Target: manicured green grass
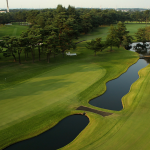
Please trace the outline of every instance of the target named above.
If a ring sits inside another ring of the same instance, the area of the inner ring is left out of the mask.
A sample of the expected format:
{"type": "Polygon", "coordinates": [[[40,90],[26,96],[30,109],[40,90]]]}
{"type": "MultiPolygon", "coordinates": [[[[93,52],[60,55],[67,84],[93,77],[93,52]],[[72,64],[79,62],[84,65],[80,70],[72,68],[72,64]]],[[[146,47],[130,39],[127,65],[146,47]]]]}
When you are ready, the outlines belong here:
{"type": "MultiPolygon", "coordinates": [[[[135,24],[137,25],[133,24],[126,24],[127,29],[130,33],[130,35],[134,37],[134,40],[135,38],[134,35],[135,37],[135,34],[139,28],[140,28],[146,27],[146,24],[135,24]]],[[[148,25],[149,27],[149,24],[148,25]]]]}
{"type": "Polygon", "coordinates": [[[148,65],[148,66],[139,71],[140,79],[139,79],[133,84],[129,93],[123,97],[123,103],[125,104],[125,108],[118,115],[114,115],[104,118],[106,119],[100,119],[102,118],[97,115],[98,116],[93,116],[93,114],[90,114],[91,120],[90,125],[80,134],[76,140],[69,145],[64,148],[65,150],[68,149],[74,149],[72,150],[81,149],[89,150],[93,149],[100,150],[98,149],[105,150],[117,150],[115,149],[122,150],[128,150],[126,149],[133,150],[148,150],[150,149],[150,145],[149,141],[150,137],[150,131],[149,127],[150,119],[149,121],[150,111],[149,93],[150,83],[150,65],[148,65]]]}
{"type": "MultiPolygon", "coordinates": [[[[89,33],[85,35],[81,35],[79,39],[74,41],[78,42],[76,41],[81,41],[86,39],[87,40],[95,39],[96,38],[101,37],[103,41],[105,41],[108,33],[109,27],[110,26],[103,26],[105,27],[100,27],[96,29],[95,29],[89,33]]],[[[135,34],[139,28],[147,27],[146,26],[146,24],[136,24],[128,23],[130,24],[125,24],[127,29],[128,30],[130,35],[133,36],[135,41],[136,41],[135,34]]],[[[148,27],[149,25],[149,24],[147,25],[148,27]]],[[[114,26],[116,26],[115,24],[114,26]]]]}
{"type": "Polygon", "coordinates": [[[87,34],[83,35],[82,34],[78,40],[75,41],[89,40],[94,39],[100,37],[103,39],[101,40],[106,40],[107,33],[109,28],[109,26],[105,26],[107,27],[100,27],[95,29],[87,34]]]}
{"type": "MultiPolygon", "coordinates": [[[[125,135],[120,133],[125,133],[129,130],[127,127],[122,130],[125,124],[130,127],[130,123],[133,122],[130,118],[135,110],[138,110],[136,106],[139,105],[139,102],[134,103],[138,99],[133,97],[134,94],[140,93],[140,90],[131,91],[138,87],[133,85],[130,93],[122,99],[125,107],[124,110],[119,112],[115,111],[106,110],[92,106],[87,102],[91,99],[105,92],[106,88],[106,82],[117,77],[127,70],[127,68],[138,60],[138,56],[136,53],[127,51],[122,48],[113,48],[113,52],[111,52],[107,49],[100,53],[95,57],[93,52],[85,48],[85,41],[77,45],[77,49],[76,51],[78,55],[75,57],[68,57],[62,58],[62,56],[57,56],[55,59],[51,57],[51,62],[49,65],[44,61],[35,63],[25,62],[21,65],[11,62],[5,63],[4,58],[0,60],[2,65],[0,67],[1,71],[0,76],[0,113],[3,115],[0,115],[0,149],[1,149],[13,143],[39,134],[55,125],[64,118],[69,115],[84,112],[79,110],[75,110],[78,106],[82,105],[97,109],[98,110],[102,110],[115,113],[114,114],[105,118],[97,114],[87,112],[87,116],[89,117],[90,121],[89,125],[83,130],[75,140],[62,149],[75,149],[73,150],[82,149],[113,149],[109,147],[112,144],[117,145],[119,138],[114,136],[119,132],[121,137],[125,135]],[[133,101],[133,103],[128,103],[128,100],[133,101]],[[132,121],[128,123],[126,122],[130,120],[132,121]],[[111,144],[107,146],[107,142],[111,144]]],[[[106,37],[108,27],[104,27],[95,30],[95,32],[83,36],[78,40],[89,40],[96,37],[106,37]]],[[[145,85],[146,82],[140,81],[139,86],[145,85]]],[[[141,126],[140,130],[144,132],[141,126]]],[[[146,79],[144,77],[140,79],[146,79]]],[[[138,114],[141,111],[137,111],[138,114]]],[[[122,142],[126,142],[123,139],[122,142]]],[[[145,122],[146,124],[146,117],[145,122]]],[[[140,138],[140,131],[139,136],[140,138]]]]}
{"type": "MultiPolygon", "coordinates": [[[[127,69],[127,67],[137,60],[136,54],[122,49],[114,49],[114,52],[111,53],[106,50],[98,55],[97,57],[94,57],[92,53],[83,47],[82,52],[82,59],[75,58],[78,60],[65,64],[60,64],[55,68],[51,70],[41,74],[21,83],[14,85],[9,88],[3,89],[0,93],[1,98],[0,105],[0,109],[2,114],[3,114],[0,118],[0,130],[0,139],[3,139],[0,144],[3,146],[9,144],[10,140],[13,141],[20,140],[26,137],[29,137],[33,134],[34,135],[54,125],[63,118],[71,114],[77,113],[83,111],[75,111],[75,108],[79,106],[84,104],[88,106],[90,105],[86,102],[96,96],[102,93],[105,89],[105,82],[116,77],[127,69]],[[120,58],[121,55],[124,55],[124,58],[120,58]],[[84,53],[87,53],[88,55],[83,56],[84,53]],[[17,134],[13,133],[17,130],[17,134]],[[22,130],[18,130],[19,127],[22,130]],[[32,126],[31,123],[31,118],[32,120],[32,126]]],[[[31,73],[35,71],[34,68],[26,72],[31,73]]],[[[80,43],[78,51],[81,51],[82,45],[80,43]]]]}
{"type": "Polygon", "coordinates": [[[22,32],[28,28],[28,26],[13,25],[7,25],[3,26],[0,26],[0,41],[4,35],[5,37],[6,35],[19,37],[22,32]]]}

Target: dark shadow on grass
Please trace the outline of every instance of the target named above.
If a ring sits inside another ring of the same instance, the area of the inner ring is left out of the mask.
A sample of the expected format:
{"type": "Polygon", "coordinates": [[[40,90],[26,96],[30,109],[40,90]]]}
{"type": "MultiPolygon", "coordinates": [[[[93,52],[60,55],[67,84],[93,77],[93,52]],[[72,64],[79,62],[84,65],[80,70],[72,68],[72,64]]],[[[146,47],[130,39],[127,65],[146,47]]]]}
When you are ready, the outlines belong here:
{"type": "MultiPolygon", "coordinates": [[[[0,92],[1,98],[0,100],[8,99],[12,99],[22,96],[20,97],[25,96],[40,95],[42,92],[55,90],[60,88],[68,86],[70,83],[74,83],[72,82],[66,82],[62,79],[47,79],[49,80],[44,80],[31,83],[24,83],[24,86],[15,86],[15,88],[7,89],[9,90],[2,90],[4,91],[0,92]],[[54,85],[56,86],[51,86],[54,85]]],[[[49,98],[50,100],[50,97],[49,98]]]]}
{"type": "MultiPolygon", "coordinates": [[[[89,67],[81,63],[81,65],[76,67],[76,69],[73,68],[73,64],[71,67],[68,67],[68,65],[65,66],[69,68],[67,70],[65,67],[65,72],[62,66],[62,68],[58,68],[56,72],[54,73],[52,72],[44,75],[40,77],[34,77],[33,80],[29,80],[29,83],[28,81],[24,83],[16,85],[16,86],[0,92],[1,98],[0,100],[11,99],[12,99],[24,96],[40,95],[42,93],[46,91],[52,91],[57,90],[57,89],[66,87],[73,83],[77,82],[73,80],[69,81],[67,81],[67,75],[68,77],[70,76],[74,73],[82,72],[86,72],[88,74],[89,71],[95,71],[98,69],[96,68],[89,67]],[[65,77],[61,79],[57,79],[55,78],[56,76],[58,77],[62,75],[66,75],[66,79],[65,77]]],[[[47,98],[50,99],[51,97],[47,98]]],[[[71,92],[70,90],[69,92],[71,92]]]]}

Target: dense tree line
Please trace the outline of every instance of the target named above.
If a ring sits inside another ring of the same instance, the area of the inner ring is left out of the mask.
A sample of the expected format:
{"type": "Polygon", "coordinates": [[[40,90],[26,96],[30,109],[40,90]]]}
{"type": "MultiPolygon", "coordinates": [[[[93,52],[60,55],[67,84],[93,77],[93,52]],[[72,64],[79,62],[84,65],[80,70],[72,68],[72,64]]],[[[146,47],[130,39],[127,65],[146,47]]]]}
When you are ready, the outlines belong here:
{"type": "Polygon", "coordinates": [[[126,21],[128,22],[135,21],[139,23],[144,22],[146,22],[150,20],[150,11],[148,10],[142,11],[136,10],[138,11],[133,11],[131,10],[127,12],[118,11],[113,9],[108,9],[104,10],[98,9],[89,9],[85,8],[75,9],[74,7],[68,6],[68,8],[63,7],[60,5],[58,5],[56,9],[49,9],[35,10],[17,9],[11,10],[10,13],[2,14],[0,14],[0,24],[3,24],[11,22],[24,22],[28,21],[36,24],[40,24],[38,23],[41,22],[42,18],[41,20],[42,17],[46,19],[47,20],[45,24],[45,25],[50,23],[51,18],[54,18],[55,15],[61,12],[63,12],[67,14],[68,15],[73,15],[77,21],[81,23],[81,22],[87,25],[88,25],[88,28],[86,30],[92,29],[91,28],[102,24],[105,25],[109,25],[115,23],[116,23],[119,21],[125,22],[126,21]],[[47,18],[48,16],[49,20],[48,22],[47,18]]]}
{"type": "MultiPolygon", "coordinates": [[[[35,51],[38,51],[39,62],[40,61],[41,55],[41,53],[46,55],[48,64],[50,61],[50,56],[54,56],[55,58],[55,55],[61,53],[64,58],[64,54],[66,50],[70,50],[71,48],[75,49],[77,44],[73,42],[73,39],[78,37],[79,32],[78,31],[75,24],[74,20],[69,18],[69,21],[63,17],[61,13],[56,17],[58,17],[51,25],[45,26],[43,29],[42,27],[38,25],[34,25],[25,32],[22,32],[22,33],[19,38],[14,37],[4,36],[2,41],[0,41],[0,45],[3,49],[1,51],[5,57],[13,56],[15,62],[16,60],[16,55],[18,55],[18,59],[20,64],[21,62],[21,53],[24,53],[25,59],[26,61],[29,54],[31,54],[33,62],[34,64],[35,58],[35,51]]],[[[108,47],[110,47],[110,51],[112,51],[112,47],[115,46],[119,48],[122,44],[125,48],[130,42],[131,44],[132,37],[130,37],[124,23],[120,22],[119,22],[116,27],[112,25],[111,26],[108,32],[107,39],[104,43],[101,38],[94,39],[90,42],[87,42],[86,48],[90,49],[94,51],[96,56],[96,52],[101,51],[108,47]]]]}
{"type": "Polygon", "coordinates": [[[87,42],[86,48],[93,50],[95,53],[96,56],[96,52],[101,51],[108,47],[110,47],[110,51],[112,51],[112,47],[118,47],[118,49],[121,45],[122,46],[127,49],[128,45],[131,43],[132,43],[133,38],[129,35],[129,31],[127,31],[125,24],[121,22],[118,22],[117,26],[116,27],[112,25],[110,26],[107,37],[105,42],[103,41],[102,43],[102,38],[96,38],[95,40],[91,40],[91,42],[87,42]]]}
{"type": "MultiPolygon", "coordinates": [[[[67,9],[61,5],[58,5],[56,9],[32,10],[28,11],[21,11],[3,14],[0,16],[6,16],[5,20],[10,22],[11,19],[17,21],[26,21],[31,23],[30,27],[27,31],[22,33],[19,38],[7,36],[3,37],[3,41],[0,41],[0,45],[3,49],[0,50],[5,57],[13,56],[15,62],[17,54],[18,56],[19,63],[21,63],[21,55],[23,52],[25,56],[25,60],[27,59],[29,52],[32,56],[33,63],[35,60],[35,51],[38,49],[39,62],[41,57],[41,53],[46,55],[48,63],[50,62],[50,58],[53,54],[54,58],[56,54],[61,53],[64,58],[65,51],[71,49],[71,48],[75,49],[76,45],[72,40],[78,37],[81,32],[85,34],[101,25],[111,25],[108,34],[106,42],[102,42],[101,38],[98,38],[87,43],[87,48],[95,51],[95,56],[97,51],[101,51],[105,48],[109,46],[111,51],[113,46],[118,46],[122,45],[126,48],[133,38],[129,35],[123,22],[131,19],[130,12],[124,12],[112,10],[108,10],[92,9],[91,10],[87,9],[76,9],[69,5],[67,9]],[[115,24],[118,23],[116,27],[110,24],[115,24]]],[[[142,12],[145,17],[146,23],[149,19],[149,11],[144,11],[146,12],[142,12]]],[[[135,12],[131,14],[134,15],[135,12]]]]}
{"type": "MultiPolygon", "coordinates": [[[[35,51],[38,51],[39,60],[40,62],[41,55],[41,51],[46,55],[48,63],[50,62],[50,56],[52,55],[55,57],[56,54],[60,53],[64,56],[65,51],[70,49],[72,48],[76,48],[76,44],[72,41],[75,37],[76,35],[76,31],[67,26],[67,23],[64,24],[62,24],[61,27],[57,26],[47,26],[47,27],[43,29],[39,25],[35,25],[33,26],[25,32],[22,33],[19,38],[7,36],[4,36],[2,41],[0,41],[0,45],[3,49],[1,51],[5,57],[13,56],[15,62],[16,60],[16,55],[18,55],[18,59],[20,64],[21,62],[21,53],[24,53],[25,57],[25,61],[30,53],[34,64],[35,58],[35,51]]],[[[57,25],[57,21],[56,24],[57,25]]]]}

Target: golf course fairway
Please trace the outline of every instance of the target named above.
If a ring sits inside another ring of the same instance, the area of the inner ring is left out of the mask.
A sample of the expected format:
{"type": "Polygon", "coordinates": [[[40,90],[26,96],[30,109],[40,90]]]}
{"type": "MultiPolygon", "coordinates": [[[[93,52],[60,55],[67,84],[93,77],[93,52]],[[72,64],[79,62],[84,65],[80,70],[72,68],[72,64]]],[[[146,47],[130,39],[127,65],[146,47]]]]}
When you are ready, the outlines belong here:
{"type": "MultiPolygon", "coordinates": [[[[11,74],[8,69],[12,70],[13,79],[17,82],[12,81],[11,77],[5,82],[9,82],[12,84],[2,82],[0,90],[0,150],[14,143],[37,135],[55,126],[59,121],[68,116],[74,114],[80,114],[84,112],[81,110],[75,110],[80,106],[86,106],[94,109],[112,113],[112,115],[105,117],[98,114],[86,111],[86,114],[90,121],[86,128],[72,142],[61,149],[66,150],[77,150],[81,149],[90,150],[100,149],[107,150],[114,150],[119,149],[123,150],[130,149],[128,150],[141,149],[148,150],[150,147],[149,139],[150,139],[149,119],[150,111],[149,92],[150,86],[149,82],[150,76],[150,66],[148,66],[139,71],[140,78],[132,85],[129,93],[122,98],[124,110],[118,111],[107,110],[91,106],[88,102],[93,98],[103,94],[106,90],[106,83],[109,81],[118,77],[123,73],[133,64],[139,59],[138,54],[126,50],[121,47],[119,49],[114,47],[112,52],[109,51],[109,48],[99,53],[95,57],[93,52],[85,48],[86,42],[82,42],[76,45],[78,46],[76,50],[77,56],[73,57],[58,58],[57,63],[47,65],[45,71],[38,73],[43,64],[23,64],[18,67],[16,64],[12,65],[8,64],[5,67],[1,66],[1,74],[0,78],[4,80],[4,74],[11,74]],[[25,69],[24,73],[20,71],[20,76],[15,72],[21,70],[25,69]],[[31,77],[28,77],[29,72],[35,74],[31,77]],[[25,81],[24,76],[28,76],[25,81]]],[[[84,37],[85,41],[90,39],[87,34],[87,39],[84,37]]],[[[92,37],[93,38],[95,33],[94,33],[92,37]]]]}
{"type": "Polygon", "coordinates": [[[8,35],[10,36],[14,36],[19,37],[22,32],[22,31],[27,30],[28,26],[14,25],[6,25],[8,26],[4,25],[6,26],[0,26],[0,40],[1,40],[3,36],[8,36],[8,35]]]}

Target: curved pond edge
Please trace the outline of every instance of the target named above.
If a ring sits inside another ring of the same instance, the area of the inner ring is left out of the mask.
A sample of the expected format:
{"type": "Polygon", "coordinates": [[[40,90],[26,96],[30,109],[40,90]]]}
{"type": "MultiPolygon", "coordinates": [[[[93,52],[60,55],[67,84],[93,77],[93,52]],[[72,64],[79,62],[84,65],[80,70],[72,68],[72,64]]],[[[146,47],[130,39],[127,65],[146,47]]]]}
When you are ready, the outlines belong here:
{"type": "MultiPolygon", "coordinates": [[[[118,75],[112,79],[109,80],[104,83],[105,85],[105,87],[104,92],[97,96],[89,100],[88,99],[88,104],[93,107],[95,108],[92,108],[96,110],[96,108],[102,109],[99,111],[103,110],[103,112],[107,112],[104,110],[108,110],[112,112],[119,112],[123,110],[124,108],[123,102],[122,105],[123,109],[118,111],[116,110],[112,110],[99,107],[93,105],[89,103],[89,102],[98,97],[102,95],[106,92],[107,88],[106,84],[111,81],[115,80],[116,79],[126,72],[127,72],[128,69],[132,66],[138,62],[139,58],[138,56],[137,59],[130,65],[126,68],[124,69],[126,70],[124,70],[118,75]]],[[[122,101],[122,99],[124,96],[121,98],[121,103],[122,101]]],[[[131,84],[130,89],[132,85],[133,84],[131,84]]],[[[137,54],[139,55],[138,52],[137,54]]]]}
{"type": "Polygon", "coordinates": [[[81,116],[85,116],[88,120],[88,122],[84,128],[76,135],[72,141],[63,146],[59,148],[58,149],[62,148],[73,142],[81,133],[82,135],[82,133],[85,129],[90,123],[90,117],[85,113],[73,113],[75,114],[71,114],[63,118],[58,122],[56,124],[49,128],[46,128],[46,130],[43,130],[39,132],[38,131],[33,134],[29,137],[29,135],[27,138],[27,136],[21,139],[17,140],[17,141],[10,144],[6,146],[5,144],[5,147],[2,147],[2,150],[4,150],[16,144],[24,141],[29,140],[38,136],[40,136],[40,134],[42,134],[48,131],[49,130],[53,129],[54,128],[65,119],[67,119],[69,117],[74,116],[78,116],[76,115],[81,116]]]}
{"type": "MultiPolygon", "coordinates": [[[[34,137],[39,135],[40,134],[47,131],[47,130],[51,129],[56,126],[59,122],[68,117],[74,115],[80,115],[83,113],[75,113],[77,114],[72,114],[63,118],[53,126],[49,128],[44,129],[36,134],[36,132],[33,136],[22,139],[14,143],[18,143],[18,142],[26,140],[34,137]]],[[[114,78],[106,82],[105,85],[106,88],[104,92],[100,95],[99,96],[100,96],[105,93],[107,89],[106,84],[108,82],[112,80],[114,80],[120,76],[128,70],[128,68],[137,62],[139,58],[138,57],[136,61],[135,59],[135,62],[131,65],[126,68],[123,72],[114,78]]],[[[78,134],[72,142],[78,137],[89,124],[89,122],[86,127],[78,134]]],[[[99,107],[98,107],[91,105],[92,106],[96,108],[101,108],[99,107]]],[[[86,117],[88,117],[90,123],[90,120],[88,116],[86,114],[86,117]]],[[[91,101],[93,99],[95,99],[93,98],[88,101],[91,101]]],[[[102,108],[101,109],[105,110],[106,109],[102,108]]],[[[66,145],[66,146],[71,143],[71,142],[66,145]]],[[[13,144],[8,145],[7,147],[11,145],[13,144]]],[[[97,97],[98,97],[97,95],[95,98],[97,97]]],[[[110,110],[113,111],[115,110],[110,110]]],[[[117,110],[116,112],[118,112],[117,110]]]]}
{"type": "MultiPolygon", "coordinates": [[[[138,76],[140,77],[130,86],[129,92],[125,95],[122,97],[121,102],[122,102],[123,109],[119,111],[124,111],[125,110],[125,107],[128,107],[128,106],[125,106],[126,104],[125,104],[125,98],[127,94],[129,94],[130,92],[132,92],[132,88],[134,86],[134,83],[138,82],[139,79],[141,79],[141,76],[140,73],[141,71],[144,70],[149,64],[147,66],[138,71],[138,76]]],[[[131,105],[133,105],[131,104],[131,105]]],[[[131,107],[129,106],[129,107],[131,107]]],[[[145,61],[146,61],[146,60],[145,61]]],[[[133,100],[134,101],[134,100],[133,100]]],[[[133,103],[133,102],[132,103],[133,103]]]]}

